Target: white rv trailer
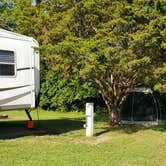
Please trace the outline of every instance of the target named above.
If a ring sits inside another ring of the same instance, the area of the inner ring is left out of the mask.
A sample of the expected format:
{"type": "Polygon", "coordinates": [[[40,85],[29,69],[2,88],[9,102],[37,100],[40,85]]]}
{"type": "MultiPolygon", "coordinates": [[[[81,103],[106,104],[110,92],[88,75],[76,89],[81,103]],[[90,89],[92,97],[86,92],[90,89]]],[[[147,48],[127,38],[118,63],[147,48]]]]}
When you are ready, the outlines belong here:
{"type": "Polygon", "coordinates": [[[27,110],[35,107],[35,102],[37,98],[39,91],[40,85],[39,80],[40,82],[39,71],[39,53],[36,48],[37,47],[39,46],[38,42],[32,38],[27,36],[22,35],[1,29],[0,30],[0,110],[23,109],[27,110]]]}

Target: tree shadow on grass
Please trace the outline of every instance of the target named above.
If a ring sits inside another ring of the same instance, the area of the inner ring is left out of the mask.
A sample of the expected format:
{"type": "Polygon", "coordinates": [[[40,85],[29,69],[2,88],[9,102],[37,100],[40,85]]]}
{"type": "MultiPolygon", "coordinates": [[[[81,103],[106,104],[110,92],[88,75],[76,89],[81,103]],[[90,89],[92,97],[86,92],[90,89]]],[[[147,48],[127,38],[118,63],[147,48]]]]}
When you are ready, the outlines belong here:
{"type": "Polygon", "coordinates": [[[83,127],[83,121],[78,119],[51,119],[47,120],[39,120],[41,121],[34,120],[35,128],[33,129],[27,129],[25,126],[25,121],[8,121],[0,122],[0,139],[10,139],[17,138],[25,136],[33,136],[52,135],[57,135],[65,133],[76,130],[82,129],[83,127]]]}
{"type": "MultiPolygon", "coordinates": [[[[123,133],[132,134],[137,132],[141,130],[151,130],[149,129],[156,131],[166,132],[166,116],[163,115],[161,122],[160,121],[159,125],[150,125],[150,124],[148,125],[144,124],[140,125],[142,124],[133,125],[129,124],[131,125],[124,125],[109,127],[108,125],[105,127],[101,128],[97,128],[95,129],[100,129],[100,130],[102,129],[103,130],[95,134],[95,136],[98,136],[111,131],[112,132],[119,132],[123,133]]],[[[95,121],[98,122],[107,123],[108,119],[108,115],[107,112],[99,112],[97,113],[96,113],[95,117],[95,121]]]]}
{"type": "MultiPolygon", "coordinates": [[[[66,133],[72,131],[83,129],[83,125],[85,122],[81,119],[75,118],[77,119],[71,119],[64,118],[60,119],[56,119],[40,120],[41,121],[34,120],[35,125],[35,129],[29,129],[25,128],[25,121],[4,121],[0,122],[0,139],[10,139],[17,138],[25,136],[33,136],[52,135],[57,135],[66,133]]],[[[95,131],[100,130],[99,132],[96,132],[95,136],[99,136],[105,133],[110,132],[118,132],[122,133],[133,134],[141,130],[151,130],[165,132],[166,130],[166,118],[164,118],[159,125],[151,126],[153,125],[124,125],[111,127],[105,126],[95,127],[95,131]]],[[[106,125],[106,120],[105,123],[106,125]]]]}
{"type": "Polygon", "coordinates": [[[142,124],[136,125],[124,125],[109,127],[108,126],[104,128],[103,129],[103,130],[95,134],[95,136],[98,136],[108,132],[118,132],[122,133],[133,134],[137,132],[143,130],[141,131],[147,130],[151,130],[163,132],[166,132],[166,119],[163,119],[160,123],[159,125],[152,125],[148,124],[147,126],[146,124],[140,125],[142,124]]]}

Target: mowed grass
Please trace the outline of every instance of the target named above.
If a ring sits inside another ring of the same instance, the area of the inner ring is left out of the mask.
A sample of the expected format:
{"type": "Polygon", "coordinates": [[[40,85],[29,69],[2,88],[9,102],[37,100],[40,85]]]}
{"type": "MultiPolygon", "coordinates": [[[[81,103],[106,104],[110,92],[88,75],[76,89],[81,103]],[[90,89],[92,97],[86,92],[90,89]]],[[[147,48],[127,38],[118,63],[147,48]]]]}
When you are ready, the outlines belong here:
{"type": "Polygon", "coordinates": [[[110,128],[108,127],[107,122],[103,122],[100,117],[96,117],[94,132],[94,137],[90,138],[85,137],[85,130],[83,126],[85,119],[84,113],[78,113],[74,112],[66,113],[39,110],[39,115],[40,121],[38,122],[37,112],[34,109],[31,113],[35,123],[35,130],[29,130],[24,127],[27,118],[24,111],[13,111],[5,112],[3,113],[8,114],[9,118],[0,120],[0,166],[74,166],[88,166],[86,165],[95,166],[142,166],[146,165],[153,166],[166,166],[166,124],[164,120],[160,126],[125,126],[110,128]]]}

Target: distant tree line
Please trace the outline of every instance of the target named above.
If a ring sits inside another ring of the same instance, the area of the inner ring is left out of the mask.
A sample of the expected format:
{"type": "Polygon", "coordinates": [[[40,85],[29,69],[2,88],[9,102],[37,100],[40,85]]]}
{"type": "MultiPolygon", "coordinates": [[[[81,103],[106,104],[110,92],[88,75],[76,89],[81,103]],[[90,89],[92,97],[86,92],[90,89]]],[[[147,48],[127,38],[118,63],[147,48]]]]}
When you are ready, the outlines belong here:
{"type": "Polygon", "coordinates": [[[164,109],[166,86],[166,0],[98,0],[58,0],[60,1],[49,0],[38,3],[36,6],[32,6],[30,0],[15,0],[11,2],[3,0],[0,4],[1,8],[0,19],[0,27],[6,25],[15,31],[23,34],[31,36],[38,40],[40,44],[41,62],[41,81],[40,106],[46,109],[64,110],[79,109],[84,106],[85,101],[93,101],[99,105],[103,100],[109,112],[109,121],[111,125],[119,122],[119,113],[121,109],[122,103],[125,99],[128,92],[131,88],[143,86],[152,88],[159,95],[164,109]],[[3,25],[1,22],[3,19],[3,25]]]}

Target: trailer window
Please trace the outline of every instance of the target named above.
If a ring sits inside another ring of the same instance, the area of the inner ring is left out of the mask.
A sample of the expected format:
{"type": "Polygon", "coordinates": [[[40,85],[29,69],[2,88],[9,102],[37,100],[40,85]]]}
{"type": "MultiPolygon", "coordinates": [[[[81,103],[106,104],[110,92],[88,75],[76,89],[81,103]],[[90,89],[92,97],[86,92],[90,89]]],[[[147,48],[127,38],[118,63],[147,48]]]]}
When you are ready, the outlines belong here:
{"type": "Polygon", "coordinates": [[[15,63],[14,52],[12,51],[8,51],[0,50],[0,76],[14,76],[15,74],[15,63]]]}

